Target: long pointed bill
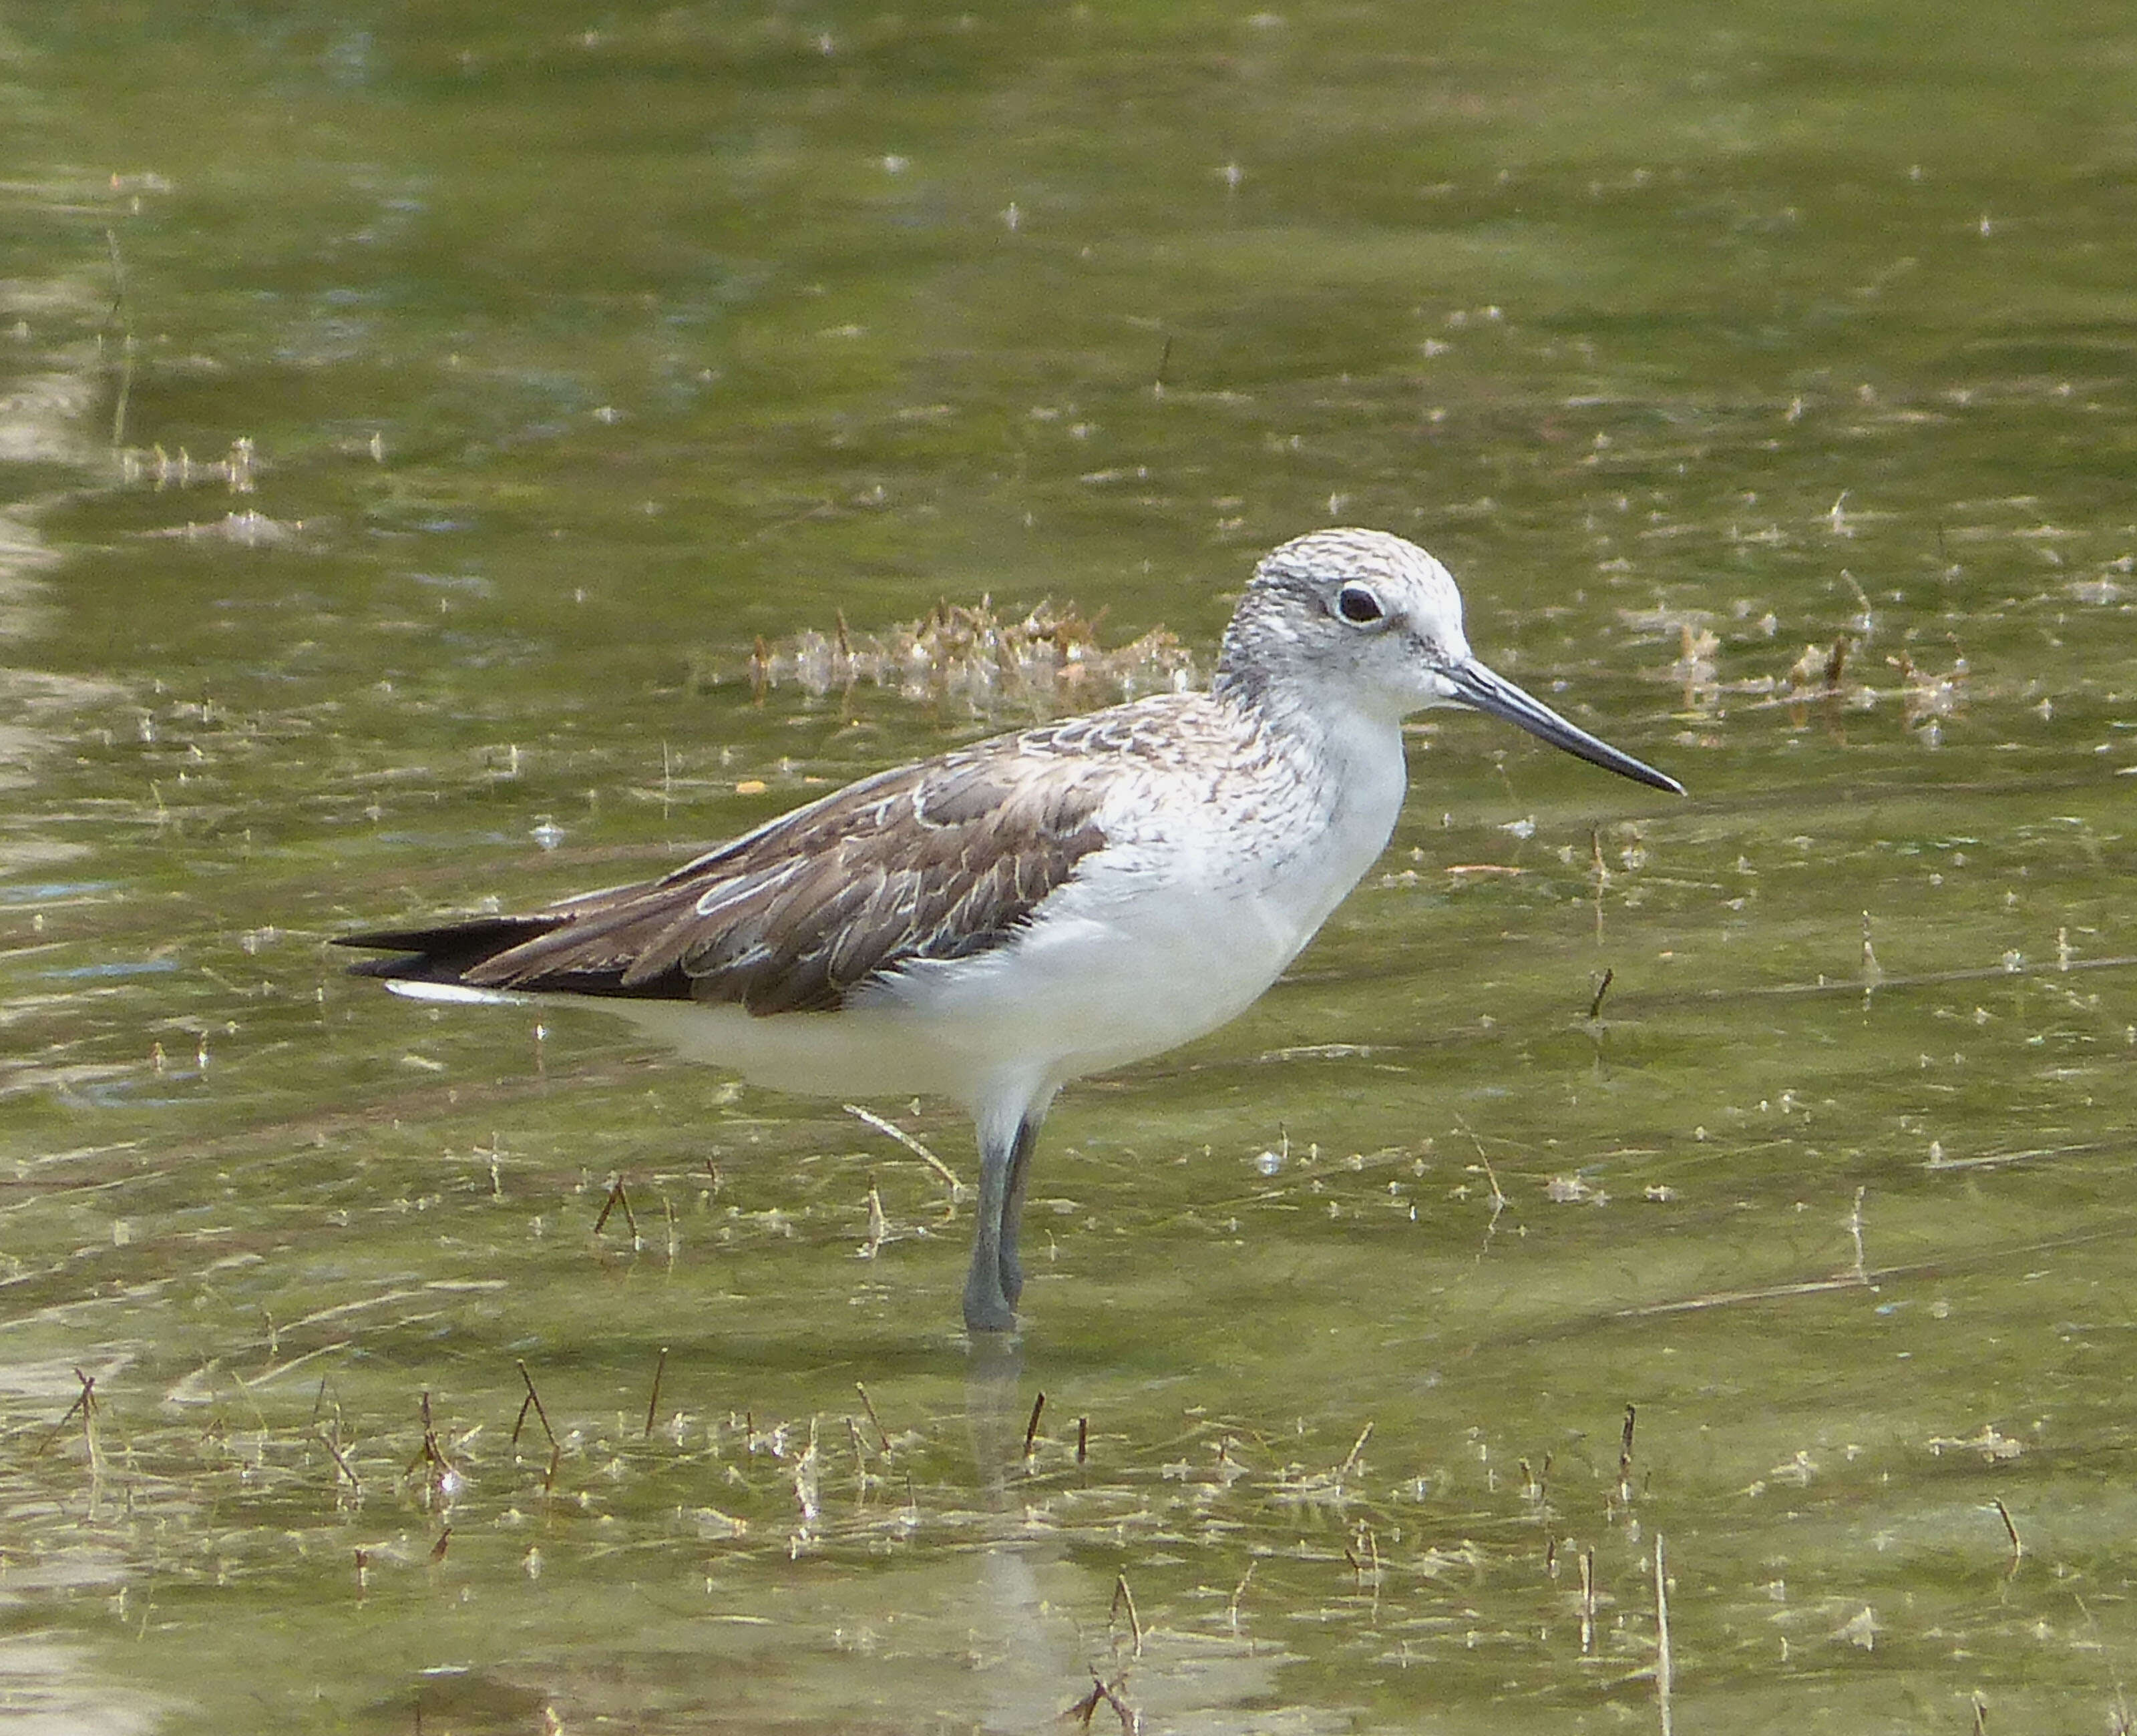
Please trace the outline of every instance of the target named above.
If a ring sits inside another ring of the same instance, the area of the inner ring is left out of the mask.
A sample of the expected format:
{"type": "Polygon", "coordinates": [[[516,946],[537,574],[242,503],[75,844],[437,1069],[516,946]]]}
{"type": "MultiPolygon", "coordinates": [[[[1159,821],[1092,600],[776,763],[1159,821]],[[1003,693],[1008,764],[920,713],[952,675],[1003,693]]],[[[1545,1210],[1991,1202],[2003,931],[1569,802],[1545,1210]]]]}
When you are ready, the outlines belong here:
{"type": "Polygon", "coordinates": [[[1471,658],[1443,669],[1458,702],[1511,723],[1545,742],[1592,764],[1649,786],[1682,795],[1685,788],[1677,781],[1576,727],[1543,703],[1471,658]]]}

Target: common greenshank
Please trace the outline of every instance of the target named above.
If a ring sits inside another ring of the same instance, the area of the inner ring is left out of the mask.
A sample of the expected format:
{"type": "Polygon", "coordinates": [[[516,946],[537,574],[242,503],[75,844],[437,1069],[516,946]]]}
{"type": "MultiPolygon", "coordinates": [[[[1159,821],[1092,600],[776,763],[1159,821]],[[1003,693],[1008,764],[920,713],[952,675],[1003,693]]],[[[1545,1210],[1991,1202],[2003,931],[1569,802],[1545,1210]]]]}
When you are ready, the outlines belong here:
{"type": "Polygon", "coordinates": [[[1301,536],[1264,557],[1237,605],[1208,692],[1166,693],[1010,734],[868,777],[771,821],[651,882],[584,894],[527,914],[479,916],[343,936],[339,943],[392,954],[353,967],[417,999],[497,1000],[553,995],[601,1000],[689,1056],[781,1091],[834,1097],[939,1095],[962,1104],[976,1126],[981,1180],[963,1319],[974,1333],[1011,1330],[1024,1280],[1016,1245],[1037,1131],[1066,1082],[1155,1055],[1216,1028],[1253,1004],[1303,946],[1385,849],[1406,791],[1402,719],[1426,707],[1464,706],[1496,716],[1595,766],[1679,795],[1678,782],[1586,732],[1478,662],[1467,644],[1458,589],[1439,561],[1394,534],[1346,528],[1301,536]]]}

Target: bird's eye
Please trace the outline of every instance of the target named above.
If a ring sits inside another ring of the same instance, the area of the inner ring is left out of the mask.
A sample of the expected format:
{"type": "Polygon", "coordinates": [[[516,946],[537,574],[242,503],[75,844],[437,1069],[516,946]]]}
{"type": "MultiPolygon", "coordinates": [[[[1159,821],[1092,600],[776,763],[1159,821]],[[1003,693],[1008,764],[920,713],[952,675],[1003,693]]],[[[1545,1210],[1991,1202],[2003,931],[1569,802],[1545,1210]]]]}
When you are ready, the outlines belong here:
{"type": "Polygon", "coordinates": [[[1382,619],[1384,612],[1379,601],[1370,590],[1363,586],[1353,584],[1343,587],[1337,598],[1337,610],[1345,620],[1354,625],[1367,625],[1382,619]]]}

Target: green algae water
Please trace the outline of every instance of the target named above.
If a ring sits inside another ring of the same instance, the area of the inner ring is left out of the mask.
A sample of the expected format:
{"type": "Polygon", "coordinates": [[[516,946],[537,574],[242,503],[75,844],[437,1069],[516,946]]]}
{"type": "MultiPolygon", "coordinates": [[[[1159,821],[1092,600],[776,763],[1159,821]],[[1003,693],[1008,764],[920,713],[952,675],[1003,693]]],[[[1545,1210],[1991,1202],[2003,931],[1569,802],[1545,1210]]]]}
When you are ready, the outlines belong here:
{"type": "Polygon", "coordinates": [[[2127,914],[2137,754],[2137,143],[2129,128],[2137,31],[2118,9],[1142,7],[879,12],[834,2],[514,15],[467,6],[24,9],[1,21],[0,338],[0,1675],[11,1715],[82,1731],[1997,1730],[2127,1729],[2137,1641],[2130,1573],[2137,937],[2127,914]],[[1434,712],[1411,728],[1411,796],[1390,853],[1275,990],[1216,1036],[1064,1096],[1036,1160],[1020,1343],[976,1350],[957,1329],[973,1168],[968,1127],[942,1104],[796,1102],[669,1063],[598,1012],[414,1009],[343,976],[336,933],[644,877],[842,780],[1045,714],[1199,674],[1258,553],[1331,522],[1398,531],[1449,563],[1486,661],[1692,789],[1683,802],[1615,780],[1479,717],[1434,712]]]}

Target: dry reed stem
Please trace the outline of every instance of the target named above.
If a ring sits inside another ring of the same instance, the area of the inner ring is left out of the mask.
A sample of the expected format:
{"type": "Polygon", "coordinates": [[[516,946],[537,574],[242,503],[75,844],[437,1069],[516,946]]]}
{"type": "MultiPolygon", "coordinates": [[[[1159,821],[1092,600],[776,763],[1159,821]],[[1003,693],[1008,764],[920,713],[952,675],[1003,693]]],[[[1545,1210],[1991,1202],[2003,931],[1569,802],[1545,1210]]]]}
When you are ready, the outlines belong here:
{"type": "Polygon", "coordinates": [[[1672,1696],[1673,1687],[1673,1661],[1668,1621],[1667,1578],[1662,1535],[1657,1532],[1653,1557],[1657,1621],[1657,1651],[1656,1677],[1660,1736],[1672,1736],[1672,1696]]]}
{"type": "Polygon", "coordinates": [[[1138,1659],[1142,1656],[1143,1632],[1133,1596],[1125,1576],[1122,1573],[1117,1576],[1112,1599],[1108,1612],[1108,1627],[1124,1605],[1129,1619],[1132,1646],[1132,1656],[1138,1659]]]}
{"type": "Polygon", "coordinates": [[[966,1187],[952,1170],[924,1144],[890,1121],[861,1106],[848,1102],[841,1106],[845,1111],[905,1147],[923,1160],[949,1189],[953,1203],[964,1196],[966,1187]]]}
{"type": "Polygon", "coordinates": [[[1632,1497],[1631,1481],[1633,1462],[1633,1452],[1636,1414],[1636,1406],[1628,1403],[1626,1407],[1621,1438],[1621,1452],[1619,1468],[1619,1497],[1622,1503],[1629,1503],[1632,1497]]]}
{"type": "Polygon", "coordinates": [[[82,1416],[84,1434],[94,1464],[96,1455],[93,1424],[96,1407],[95,1394],[95,1378],[86,1375],[78,1366],[72,1370],[81,1388],[77,1397],[38,1447],[32,1457],[41,1456],[65,1429],[68,1422],[79,1413],[82,1416]]]}
{"type": "Polygon", "coordinates": [[[1370,1419],[1361,1430],[1348,1455],[1336,1471],[1335,1480],[1339,1486],[1356,1467],[1364,1448],[1373,1432],[1375,1423],[1370,1419]]]}
{"type": "Polygon", "coordinates": [[[2014,1568],[2023,1554],[2023,1544],[2011,1515],[2003,1499],[1992,1497],[1992,1503],[2003,1521],[2011,1547],[2011,1564],[2014,1568]]]}
{"type": "Polygon", "coordinates": [[[523,1359],[516,1361],[515,1365],[525,1385],[527,1396],[522,1405],[511,1441],[513,1447],[517,1446],[524,1418],[530,1407],[538,1417],[553,1452],[557,1450],[558,1443],[526,1364],[523,1359]]]}
{"type": "Polygon", "coordinates": [[[886,1456],[890,1456],[893,1450],[889,1438],[863,1384],[856,1381],[855,1387],[867,1416],[878,1437],[880,1449],[886,1456]]]}
{"type": "Polygon", "coordinates": [[[612,1178],[605,1202],[593,1229],[594,1235],[600,1236],[612,1211],[619,1206],[622,1208],[635,1250],[643,1245],[634,1211],[629,1200],[623,1180],[620,1175],[612,1178]]]}
{"type": "Polygon", "coordinates": [[[650,1437],[655,1419],[665,1363],[669,1353],[666,1346],[660,1349],[645,1417],[643,1436],[650,1437]]]}

